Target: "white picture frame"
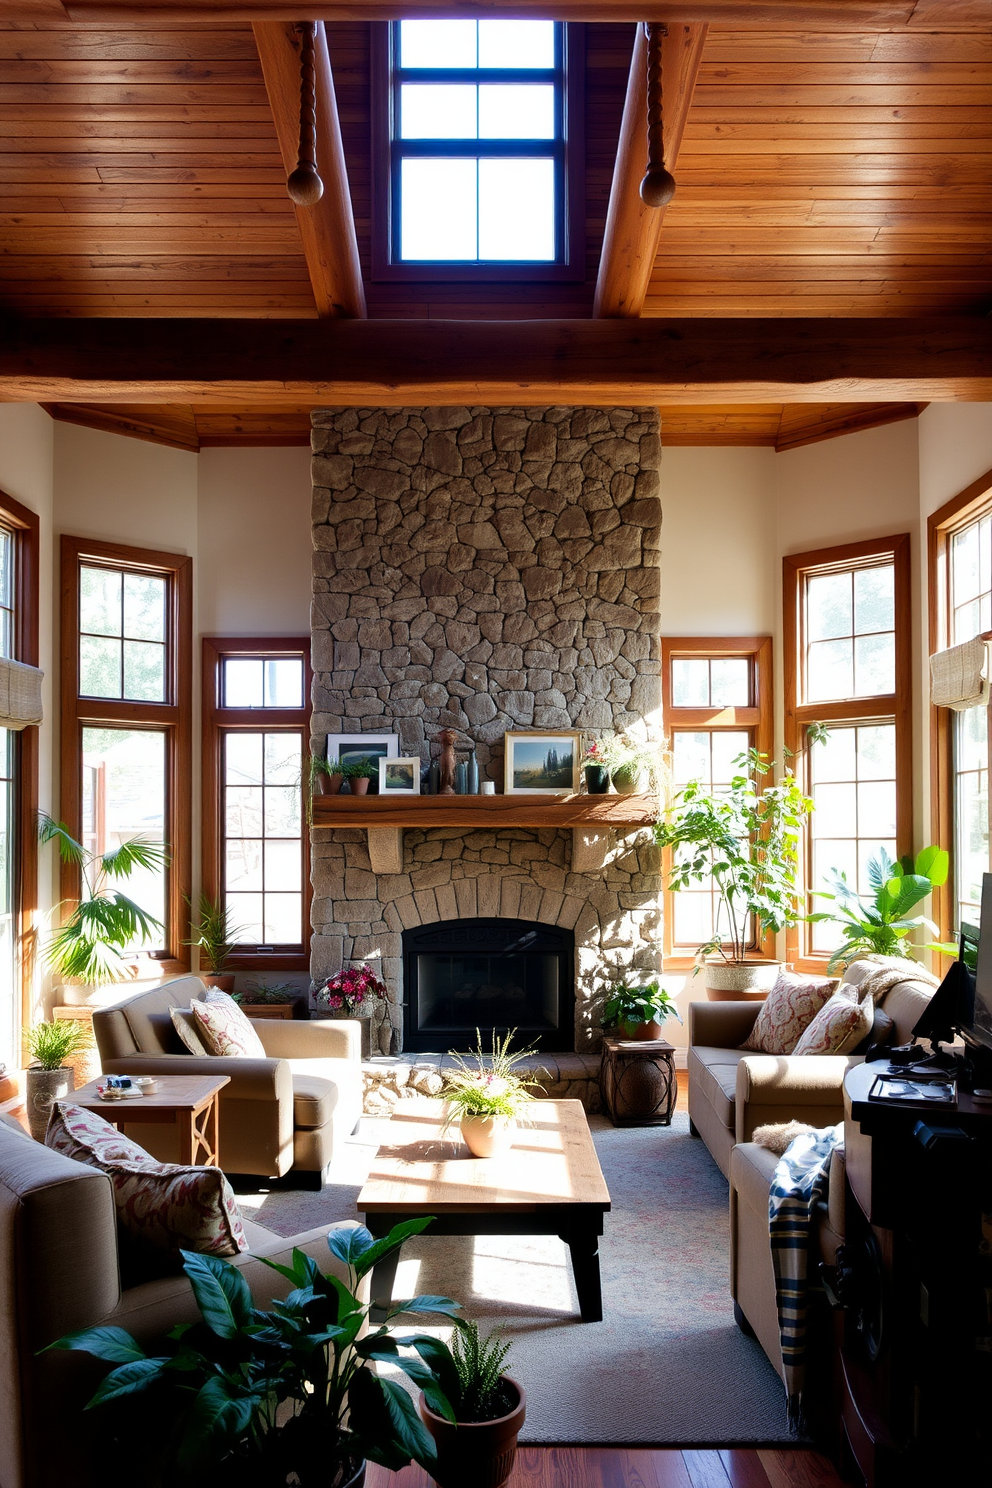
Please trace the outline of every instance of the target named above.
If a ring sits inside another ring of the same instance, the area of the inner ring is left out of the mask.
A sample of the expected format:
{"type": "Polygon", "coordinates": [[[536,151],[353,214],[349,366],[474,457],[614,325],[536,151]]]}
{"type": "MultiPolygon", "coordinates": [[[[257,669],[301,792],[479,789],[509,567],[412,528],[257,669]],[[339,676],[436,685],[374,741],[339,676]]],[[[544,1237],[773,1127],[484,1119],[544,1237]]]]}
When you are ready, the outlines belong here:
{"type": "Polygon", "coordinates": [[[383,795],[420,795],[421,760],[417,757],[387,757],[379,758],[379,793],[383,795]]]}
{"type": "MultiPolygon", "coordinates": [[[[326,756],[329,764],[350,759],[366,758],[371,759],[394,758],[398,755],[399,739],[396,734],[328,734],[326,741],[326,756]]],[[[370,790],[373,794],[378,792],[378,776],[370,782],[370,790]]]]}
{"type": "Polygon", "coordinates": [[[578,792],[580,775],[580,734],[572,731],[529,731],[525,732],[507,732],[504,737],[505,750],[504,767],[504,794],[566,795],[578,792]]]}

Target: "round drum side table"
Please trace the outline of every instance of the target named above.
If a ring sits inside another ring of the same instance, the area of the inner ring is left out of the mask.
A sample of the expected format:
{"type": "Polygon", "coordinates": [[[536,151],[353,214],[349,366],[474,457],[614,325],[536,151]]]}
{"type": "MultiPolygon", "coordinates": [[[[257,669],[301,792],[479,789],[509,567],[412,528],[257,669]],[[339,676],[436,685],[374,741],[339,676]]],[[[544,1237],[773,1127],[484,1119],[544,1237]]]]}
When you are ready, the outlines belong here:
{"type": "Polygon", "coordinates": [[[670,1125],[677,1098],[677,1085],[673,1047],[666,1040],[634,1041],[608,1035],[604,1037],[601,1071],[601,1088],[605,1108],[614,1126],[670,1125]]]}

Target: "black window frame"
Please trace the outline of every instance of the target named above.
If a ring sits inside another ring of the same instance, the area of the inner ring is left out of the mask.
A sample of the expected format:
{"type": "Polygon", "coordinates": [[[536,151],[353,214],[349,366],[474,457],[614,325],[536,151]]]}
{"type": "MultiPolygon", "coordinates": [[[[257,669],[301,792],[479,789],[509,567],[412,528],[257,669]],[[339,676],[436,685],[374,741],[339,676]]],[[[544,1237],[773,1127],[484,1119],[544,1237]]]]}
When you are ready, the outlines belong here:
{"type": "Polygon", "coordinates": [[[377,281],[471,283],[581,282],[585,279],[584,118],[585,26],[555,21],[555,69],[401,69],[393,63],[398,53],[400,20],[373,25],[372,68],[372,279],[377,281]],[[399,199],[401,163],[404,157],[543,157],[551,152],[555,160],[556,204],[556,258],[552,261],[468,261],[462,260],[403,261],[399,257],[399,199]],[[401,83],[413,80],[425,82],[553,82],[557,83],[555,140],[408,140],[394,138],[394,120],[398,118],[401,83]]]}

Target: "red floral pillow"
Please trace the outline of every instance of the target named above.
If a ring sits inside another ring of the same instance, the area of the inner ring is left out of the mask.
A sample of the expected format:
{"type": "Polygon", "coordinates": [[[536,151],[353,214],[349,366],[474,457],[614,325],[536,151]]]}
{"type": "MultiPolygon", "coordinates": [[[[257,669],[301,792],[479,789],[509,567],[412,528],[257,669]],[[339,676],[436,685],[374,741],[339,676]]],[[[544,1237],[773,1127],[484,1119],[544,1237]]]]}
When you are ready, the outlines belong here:
{"type": "Polygon", "coordinates": [[[838,988],[838,980],[800,974],[782,970],[760,1009],[749,1037],[741,1046],[743,1050],[783,1055],[793,1053],[802,1034],[838,988]]]}
{"type": "Polygon", "coordinates": [[[795,1055],[845,1054],[854,1051],[871,1032],[873,1019],[873,1006],[870,999],[860,1003],[854,1002],[844,995],[842,990],[830,999],[803,1033],[794,1051],[795,1055]]]}
{"type": "Polygon", "coordinates": [[[228,1257],[249,1249],[237,1204],[225,1175],[217,1168],[160,1163],[98,1115],[72,1104],[54,1104],[45,1141],[50,1147],[68,1157],[107,1173],[113,1188],[118,1223],[131,1238],[152,1249],[175,1255],[182,1249],[228,1257]]]}

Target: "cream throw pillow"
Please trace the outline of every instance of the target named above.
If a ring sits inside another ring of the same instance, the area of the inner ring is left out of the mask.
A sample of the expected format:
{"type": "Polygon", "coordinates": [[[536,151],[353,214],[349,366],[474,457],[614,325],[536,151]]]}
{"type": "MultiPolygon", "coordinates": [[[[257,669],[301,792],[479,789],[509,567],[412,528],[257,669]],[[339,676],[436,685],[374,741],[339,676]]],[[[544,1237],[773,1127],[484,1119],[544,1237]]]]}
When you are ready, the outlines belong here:
{"type": "Polygon", "coordinates": [[[191,1006],[197,1030],[212,1055],[236,1057],[265,1057],[265,1051],[257,1033],[248,1019],[231,997],[214,989],[209,989],[206,1001],[194,1001],[191,1006]]]}
{"type": "Polygon", "coordinates": [[[201,1057],[208,1055],[211,1051],[200,1037],[191,1007],[187,1008],[169,1008],[170,1017],[174,1027],[180,1039],[191,1054],[201,1057]]]}
{"type": "Polygon", "coordinates": [[[838,988],[838,980],[793,973],[783,969],[760,1009],[749,1037],[741,1046],[743,1050],[785,1055],[793,1053],[802,1034],[838,988]]]}
{"type": "Polygon", "coordinates": [[[870,1000],[860,1003],[852,1001],[845,993],[847,989],[842,989],[832,997],[815,1017],[802,1035],[793,1051],[794,1055],[845,1054],[853,1051],[870,1033],[873,1021],[873,1006],[870,1000]]]}

